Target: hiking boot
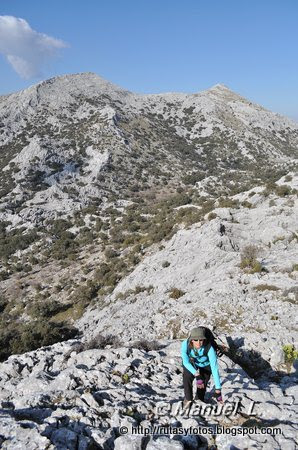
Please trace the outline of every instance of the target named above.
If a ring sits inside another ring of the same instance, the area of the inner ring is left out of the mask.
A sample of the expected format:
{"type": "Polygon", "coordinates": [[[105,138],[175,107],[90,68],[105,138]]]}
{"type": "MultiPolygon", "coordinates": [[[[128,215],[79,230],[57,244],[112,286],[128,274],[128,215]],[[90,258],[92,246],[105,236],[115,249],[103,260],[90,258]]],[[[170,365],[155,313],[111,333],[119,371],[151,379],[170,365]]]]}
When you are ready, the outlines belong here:
{"type": "Polygon", "coordinates": [[[183,409],[187,409],[190,408],[190,407],[192,403],[192,401],[190,400],[183,400],[183,409]]]}

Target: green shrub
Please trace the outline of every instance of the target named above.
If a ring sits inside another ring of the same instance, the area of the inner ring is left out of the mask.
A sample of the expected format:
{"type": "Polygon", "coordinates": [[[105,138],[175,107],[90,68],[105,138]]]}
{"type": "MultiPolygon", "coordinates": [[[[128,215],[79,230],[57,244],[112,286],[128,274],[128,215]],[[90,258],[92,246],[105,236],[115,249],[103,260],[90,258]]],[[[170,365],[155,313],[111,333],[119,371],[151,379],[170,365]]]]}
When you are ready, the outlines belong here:
{"type": "Polygon", "coordinates": [[[3,281],[9,278],[10,274],[4,270],[3,269],[0,273],[0,281],[3,281]]]}
{"type": "Polygon", "coordinates": [[[276,187],[275,191],[278,196],[283,197],[290,195],[292,192],[292,190],[290,186],[286,185],[281,185],[276,187]]]}
{"type": "Polygon", "coordinates": [[[75,235],[72,233],[68,231],[62,231],[59,238],[56,240],[48,252],[50,257],[51,256],[57,260],[69,258],[70,255],[75,254],[77,250],[79,245],[77,241],[75,241],[75,235]]]}
{"type": "Polygon", "coordinates": [[[89,228],[85,227],[84,228],[80,230],[80,233],[77,239],[78,239],[78,244],[80,244],[82,246],[88,245],[93,243],[95,237],[93,233],[89,228]]]}
{"type": "Polygon", "coordinates": [[[130,376],[126,373],[122,375],[122,381],[124,384],[129,383],[130,379],[130,376]]]}
{"type": "Polygon", "coordinates": [[[251,274],[255,273],[259,273],[263,271],[264,269],[259,261],[255,261],[253,265],[252,264],[250,272],[251,274]]]}
{"type": "Polygon", "coordinates": [[[134,244],[140,240],[141,236],[135,234],[131,234],[133,235],[126,236],[123,242],[123,247],[125,247],[125,248],[134,244]]]}
{"type": "Polygon", "coordinates": [[[8,357],[13,354],[19,354],[37,349],[38,348],[73,338],[78,334],[78,330],[75,328],[63,323],[56,324],[47,320],[38,320],[26,324],[16,323],[7,325],[2,323],[0,329],[0,361],[4,361],[8,357]]]}
{"type": "Polygon", "coordinates": [[[111,247],[109,247],[105,250],[105,254],[104,252],[106,258],[110,259],[115,258],[119,256],[119,253],[111,247]]]}
{"type": "Polygon", "coordinates": [[[252,245],[246,245],[248,246],[244,247],[240,256],[241,256],[240,268],[245,269],[243,268],[247,268],[250,269],[251,273],[260,272],[262,271],[262,267],[260,263],[256,260],[257,255],[258,255],[260,250],[258,246],[252,245]]]}
{"type": "Polygon", "coordinates": [[[100,218],[96,218],[95,225],[95,231],[98,232],[102,229],[103,222],[102,221],[100,218]]]}
{"type": "Polygon", "coordinates": [[[17,338],[12,341],[12,349],[13,353],[21,353],[38,348],[42,346],[52,345],[54,343],[69,339],[77,335],[77,331],[76,329],[64,324],[55,324],[51,322],[45,321],[39,321],[25,325],[23,330],[21,334],[21,339],[17,339],[17,338]]]}
{"type": "Polygon", "coordinates": [[[209,221],[210,221],[216,218],[217,216],[217,214],[213,212],[211,212],[207,215],[209,216],[207,217],[209,221]]]}
{"type": "Polygon", "coordinates": [[[156,341],[150,341],[146,339],[139,339],[141,340],[134,341],[131,345],[132,348],[141,349],[139,350],[144,350],[147,352],[152,351],[156,351],[160,349],[161,347],[161,345],[156,341]]]}
{"type": "Polygon", "coordinates": [[[153,292],[154,288],[152,285],[147,286],[149,287],[141,286],[137,285],[134,290],[134,292],[136,295],[142,292],[146,292],[145,291],[150,294],[151,293],[153,292]]]}
{"type": "Polygon", "coordinates": [[[298,350],[296,350],[295,346],[291,344],[287,344],[283,346],[283,350],[285,357],[285,361],[288,368],[288,370],[289,372],[292,365],[298,358],[298,350]]]}
{"type": "Polygon", "coordinates": [[[139,231],[140,227],[140,224],[134,221],[134,222],[129,223],[126,228],[128,231],[133,233],[134,232],[139,231]]]}
{"type": "Polygon", "coordinates": [[[185,293],[185,292],[177,288],[172,288],[169,295],[170,298],[177,299],[186,294],[185,293]]]}
{"type": "Polygon", "coordinates": [[[183,222],[188,226],[201,221],[203,216],[204,215],[202,211],[196,209],[195,211],[194,208],[188,208],[191,210],[191,214],[187,214],[183,219],[183,222]]]}
{"type": "Polygon", "coordinates": [[[263,291],[267,290],[272,291],[277,291],[281,289],[273,285],[261,284],[263,285],[258,285],[253,288],[258,291],[263,291]]]}
{"type": "Polygon", "coordinates": [[[60,303],[61,302],[56,301],[44,300],[46,301],[41,301],[33,303],[30,304],[27,311],[32,317],[39,318],[49,318],[62,311],[64,311],[69,308],[69,303],[68,305],[60,303]]]}
{"type": "Polygon", "coordinates": [[[63,232],[70,228],[73,224],[71,222],[64,219],[58,219],[54,221],[49,221],[46,223],[51,225],[50,232],[51,233],[54,235],[60,236],[63,232]]]}
{"type": "Polygon", "coordinates": [[[99,283],[93,280],[88,280],[87,283],[80,285],[77,287],[72,295],[72,301],[75,303],[80,303],[85,305],[86,306],[95,298],[97,297],[98,290],[102,287],[101,283],[99,283]]]}
{"type": "Polygon", "coordinates": [[[252,206],[252,203],[246,200],[242,202],[241,205],[242,206],[246,208],[250,208],[248,209],[252,208],[253,204],[252,206]]]}
{"type": "Polygon", "coordinates": [[[105,336],[104,336],[100,333],[99,332],[96,336],[84,344],[83,350],[98,349],[104,349],[107,345],[111,346],[115,348],[120,346],[121,344],[119,337],[117,335],[113,335],[109,334],[105,336]]]}
{"type": "Polygon", "coordinates": [[[184,184],[190,185],[194,185],[199,181],[203,180],[205,176],[206,175],[202,172],[194,172],[194,173],[187,175],[183,176],[181,180],[184,184]]]}
{"type": "Polygon", "coordinates": [[[218,200],[218,204],[220,208],[239,208],[239,200],[235,200],[228,198],[221,198],[218,200]]]}
{"type": "Polygon", "coordinates": [[[285,178],[285,181],[288,182],[292,181],[292,176],[291,175],[287,175],[285,178]]]}
{"type": "Polygon", "coordinates": [[[6,232],[5,225],[2,223],[0,227],[0,258],[5,259],[9,258],[13,254],[18,250],[24,250],[35,241],[38,239],[38,234],[35,230],[31,230],[26,232],[24,227],[10,231],[11,232],[6,232]]]}
{"type": "Polygon", "coordinates": [[[95,280],[99,281],[100,280],[107,274],[111,271],[111,267],[107,264],[106,263],[102,263],[95,271],[94,276],[95,280]]]}
{"type": "Polygon", "coordinates": [[[152,285],[146,286],[148,287],[138,285],[138,286],[135,287],[135,289],[130,289],[124,292],[121,292],[117,293],[116,298],[117,300],[121,299],[119,300],[127,299],[129,296],[134,295],[138,295],[139,293],[146,292],[149,294],[150,294],[154,291],[154,287],[152,285]]]}
{"type": "Polygon", "coordinates": [[[8,301],[5,298],[1,297],[0,298],[0,313],[2,313],[8,305],[8,301]]]}

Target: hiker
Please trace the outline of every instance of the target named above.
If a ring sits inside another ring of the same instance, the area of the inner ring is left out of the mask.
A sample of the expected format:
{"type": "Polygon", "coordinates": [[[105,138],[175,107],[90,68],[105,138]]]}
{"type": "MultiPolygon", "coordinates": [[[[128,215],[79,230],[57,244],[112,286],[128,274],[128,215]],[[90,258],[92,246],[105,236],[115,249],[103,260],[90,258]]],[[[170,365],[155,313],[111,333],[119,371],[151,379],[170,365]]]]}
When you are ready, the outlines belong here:
{"type": "Polygon", "coordinates": [[[187,339],[182,342],[181,351],[182,356],[183,372],[184,398],[184,407],[191,404],[193,400],[193,381],[196,377],[197,390],[195,400],[199,400],[204,401],[207,385],[212,373],[215,385],[215,396],[217,401],[222,403],[221,385],[217,361],[217,356],[216,351],[218,347],[214,340],[214,336],[210,330],[203,327],[199,327],[191,330],[187,339]]]}
{"type": "Polygon", "coordinates": [[[226,230],[226,229],[224,224],[220,224],[220,229],[219,229],[221,237],[222,236],[225,234],[226,230]]]}

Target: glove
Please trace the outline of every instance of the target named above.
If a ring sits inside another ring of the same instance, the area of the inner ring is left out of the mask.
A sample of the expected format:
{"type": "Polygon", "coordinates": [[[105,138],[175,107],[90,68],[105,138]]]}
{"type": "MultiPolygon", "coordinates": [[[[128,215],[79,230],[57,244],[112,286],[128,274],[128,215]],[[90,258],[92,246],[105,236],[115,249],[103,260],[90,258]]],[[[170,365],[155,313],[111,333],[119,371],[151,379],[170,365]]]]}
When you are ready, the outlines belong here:
{"type": "Polygon", "coordinates": [[[197,376],[196,381],[197,387],[200,389],[204,388],[204,382],[202,378],[198,377],[197,376]]]}
{"type": "Polygon", "coordinates": [[[215,392],[215,397],[217,402],[222,403],[223,401],[223,399],[221,391],[217,391],[219,392],[215,392]]]}

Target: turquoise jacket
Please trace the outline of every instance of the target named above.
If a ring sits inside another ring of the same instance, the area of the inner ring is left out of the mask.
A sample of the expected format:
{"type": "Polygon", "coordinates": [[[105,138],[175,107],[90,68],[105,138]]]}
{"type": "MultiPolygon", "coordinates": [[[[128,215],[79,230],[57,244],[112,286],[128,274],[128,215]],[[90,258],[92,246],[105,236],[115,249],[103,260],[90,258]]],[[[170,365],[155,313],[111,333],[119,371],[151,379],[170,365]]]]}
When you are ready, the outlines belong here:
{"type": "MultiPolygon", "coordinates": [[[[203,355],[204,351],[204,347],[199,348],[197,356],[192,348],[190,351],[190,357],[194,358],[194,363],[197,368],[202,367],[208,366],[210,363],[211,372],[214,379],[215,387],[217,389],[221,389],[221,385],[218,367],[216,353],[213,347],[211,346],[208,352],[208,357],[203,355]]],[[[197,371],[191,363],[188,356],[187,351],[187,339],[182,342],[181,348],[182,362],[184,367],[195,376],[196,371],[197,371]]]]}

